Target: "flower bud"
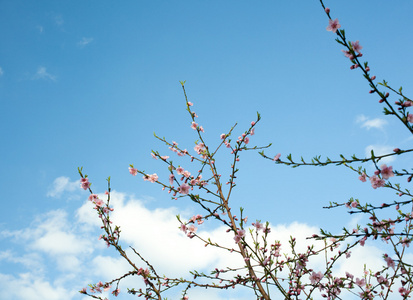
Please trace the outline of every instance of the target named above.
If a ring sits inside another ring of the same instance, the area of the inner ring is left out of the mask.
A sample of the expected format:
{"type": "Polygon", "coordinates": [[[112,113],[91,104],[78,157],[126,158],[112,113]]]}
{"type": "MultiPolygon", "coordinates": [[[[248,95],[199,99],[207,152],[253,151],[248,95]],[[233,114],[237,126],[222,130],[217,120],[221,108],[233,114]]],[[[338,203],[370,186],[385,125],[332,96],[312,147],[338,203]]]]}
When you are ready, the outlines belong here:
{"type": "Polygon", "coordinates": [[[326,6],[325,11],[328,15],[330,13],[330,9],[327,7],[326,6]]]}
{"type": "Polygon", "coordinates": [[[371,80],[375,80],[376,78],[376,76],[372,76],[371,79],[371,80]]]}

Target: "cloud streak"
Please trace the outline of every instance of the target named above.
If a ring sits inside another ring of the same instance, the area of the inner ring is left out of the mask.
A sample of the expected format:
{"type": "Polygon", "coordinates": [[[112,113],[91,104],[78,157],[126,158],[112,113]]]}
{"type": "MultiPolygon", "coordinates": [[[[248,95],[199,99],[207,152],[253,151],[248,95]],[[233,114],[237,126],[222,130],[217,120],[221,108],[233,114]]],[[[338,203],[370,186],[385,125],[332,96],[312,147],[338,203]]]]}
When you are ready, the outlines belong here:
{"type": "Polygon", "coordinates": [[[42,66],[39,67],[38,67],[37,71],[33,77],[31,78],[35,80],[41,79],[44,80],[50,80],[55,81],[57,77],[47,72],[46,68],[42,66]]]}

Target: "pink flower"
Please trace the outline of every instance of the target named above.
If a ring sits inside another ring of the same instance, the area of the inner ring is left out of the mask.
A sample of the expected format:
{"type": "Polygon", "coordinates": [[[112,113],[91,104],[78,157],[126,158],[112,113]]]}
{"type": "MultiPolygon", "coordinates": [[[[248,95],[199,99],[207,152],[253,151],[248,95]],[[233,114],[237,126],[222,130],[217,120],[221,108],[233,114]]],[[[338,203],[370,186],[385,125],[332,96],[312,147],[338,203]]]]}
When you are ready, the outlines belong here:
{"type": "Polygon", "coordinates": [[[169,177],[169,181],[170,185],[172,185],[174,181],[175,178],[173,174],[170,174],[169,177]]]}
{"type": "Polygon", "coordinates": [[[384,260],[386,261],[388,267],[390,268],[390,267],[394,269],[395,268],[395,264],[393,260],[386,254],[383,256],[385,256],[384,260]]]}
{"type": "Polygon", "coordinates": [[[244,236],[245,238],[245,230],[237,230],[237,235],[234,236],[234,239],[236,243],[239,243],[244,236]]]}
{"type": "Polygon", "coordinates": [[[394,176],[394,174],[392,170],[392,166],[387,167],[384,163],[381,167],[381,174],[383,179],[389,179],[389,178],[394,176]]]}
{"type": "Polygon", "coordinates": [[[339,23],[338,19],[336,18],[335,20],[331,20],[330,18],[329,23],[329,24],[326,29],[328,30],[326,31],[332,31],[334,33],[338,32],[336,31],[342,26],[339,23]]]}
{"type": "Polygon", "coordinates": [[[351,44],[353,48],[354,51],[360,54],[361,52],[359,51],[363,48],[360,44],[359,46],[359,40],[355,41],[357,42],[351,42],[351,44]]]}
{"type": "Polygon", "coordinates": [[[252,128],[250,132],[250,134],[251,136],[255,134],[255,128],[252,128]]]}
{"type": "Polygon", "coordinates": [[[156,173],[155,173],[151,175],[147,175],[143,176],[143,179],[146,181],[150,181],[152,183],[156,182],[158,179],[158,177],[156,173]]]}
{"type": "Polygon", "coordinates": [[[194,122],[191,123],[191,128],[195,130],[197,129],[198,124],[194,122]]]}
{"type": "Polygon", "coordinates": [[[190,186],[188,184],[184,183],[183,184],[182,183],[178,189],[179,193],[183,194],[185,195],[189,193],[190,186]]]}
{"type": "Polygon", "coordinates": [[[330,13],[330,9],[327,7],[326,6],[325,11],[328,15],[330,13]]]}
{"type": "Polygon", "coordinates": [[[185,170],[181,167],[177,167],[179,168],[176,168],[176,171],[178,174],[179,175],[183,174],[185,170]]]}
{"type": "Polygon", "coordinates": [[[274,158],[273,160],[276,161],[278,161],[281,155],[279,152],[274,158]]]}
{"type": "Polygon", "coordinates": [[[373,177],[370,177],[371,184],[374,189],[375,189],[379,187],[383,187],[385,184],[385,180],[379,178],[375,175],[371,176],[373,177]]]}
{"type": "Polygon", "coordinates": [[[137,171],[139,171],[135,168],[131,167],[129,167],[129,172],[131,175],[136,176],[137,175],[137,171]]]}
{"type": "Polygon", "coordinates": [[[310,278],[311,284],[315,284],[319,282],[323,278],[323,274],[320,272],[317,273],[313,272],[312,273],[310,276],[310,278]]]}
{"type": "Polygon", "coordinates": [[[264,227],[263,224],[257,221],[256,223],[252,223],[253,227],[254,225],[257,231],[262,230],[263,230],[264,227]]]}
{"type": "Polygon", "coordinates": [[[185,224],[181,224],[180,229],[182,231],[185,233],[187,233],[188,228],[187,228],[185,224]]]}
{"type": "Polygon", "coordinates": [[[205,145],[202,143],[197,144],[194,148],[194,149],[198,154],[202,154],[202,151],[203,153],[205,149],[205,145]]]}
{"type": "Polygon", "coordinates": [[[153,153],[151,153],[152,158],[157,159],[156,155],[153,153]]]}
{"type": "Polygon", "coordinates": [[[226,134],[221,134],[220,137],[223,141],[224,140],[226,136],[226,134]]]}
{"type": "Polygon", "coordinates": [[[244,138],[244,143],[247,144],[249,143],[249,138],[247,137],[244,138]]]}
{"type": "Polygon", "coordinates": [[[188,106],[193,106],[193,103],[188,101],[188,106]]]}
{"type": "Polygon", "coordinates": [[[168,156],[162,156],[160,157],[164,160],[166,160],[170,157],[168,156]]]}
{"type": "Polygon", "coordinates": [[[413,114],[408,114],[407,117],[407,121],[411,123],[413,123],[413,114]]]}
{"type": "Polygon", "coordinates": [[[82,178],[80,179],[81,185],[81,187],[85,190],[87,190],[91,185],[91,184],[88,180],[88,178],[84,177],[86,178],[82,178]]]}
{"type": "Polygon", "coordinates": [[[367,176],[364,172],[359,176],[359,180],[363,182],[366,182],[366,176],[367,176]]]}

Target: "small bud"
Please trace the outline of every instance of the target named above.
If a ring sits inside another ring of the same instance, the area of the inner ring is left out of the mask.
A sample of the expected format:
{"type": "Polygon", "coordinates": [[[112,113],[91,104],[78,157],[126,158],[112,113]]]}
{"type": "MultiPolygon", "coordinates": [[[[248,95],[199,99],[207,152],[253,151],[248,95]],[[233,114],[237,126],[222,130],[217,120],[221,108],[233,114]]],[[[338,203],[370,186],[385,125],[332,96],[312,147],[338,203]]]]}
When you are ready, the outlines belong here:
{"type": "Polygon", "coordinates": [[[393,148],[393,152],[397,153],[401,151],[399,148],[395,148],[394,150],[393,148]]]}
{"type": "Polygon", "coordinates": [[[389,93],[387,92],[385,95],[386,98],[389,97],[389,93]]]}
{"type": "Polygon", "coordinates": [[[370,90],[369,93],[371,94],[375,92],[374,90],[370,90]]]}
{"type": "Polygon", "coordinates": [[[376,78],[376,76],[372,76],[371,79],[371,80],[375,80],[376,78]]]}
{"type": "Polygon", "coordinates": [[[370,71],[370,68],[368,67],[366,67],[365,71],[368,72],[370,71]]]}
{"type": "Polygon", "coordinates": [[[380,99],[379,102],[380,103],[384,102],[386,100],[384,99],[380,99]]]}
{"type": "Polygon", "coordinates": [[[330,9],[327,7],[326,6],[325,11],[328,15],[330,13],[330,9]]]}

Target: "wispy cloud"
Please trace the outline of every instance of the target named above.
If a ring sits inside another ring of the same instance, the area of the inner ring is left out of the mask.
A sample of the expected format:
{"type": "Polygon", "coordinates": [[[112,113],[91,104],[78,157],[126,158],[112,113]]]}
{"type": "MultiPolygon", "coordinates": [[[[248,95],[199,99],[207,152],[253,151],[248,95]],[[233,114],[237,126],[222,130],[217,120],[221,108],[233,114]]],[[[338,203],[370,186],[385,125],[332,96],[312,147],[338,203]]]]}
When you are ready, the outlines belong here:
{"type": "Polygon", "coordinates": [[[69,178],[64,176],[62,176],[55,179],[47,194],[48,197],[55,197],[59,198],[64,192],[69,191],[67,192],[72,192],[79,188],[79,183],[80,182],[76,181],[71,182],[69,178]]]}
{"type": "Polygon", "coordinates": [[[44,27],[40,25],[37,25],[36,28],[39,32],[39,33],[43,33],[44,31],[44,27]]]}
{"type": "Polygon", "coordinates": [[[381,130],[383,130],[385,125],[387,125],[387,121],[383,119],[379,118],[369,119],[371,118],[364,116],[366,115],[358,115],[356,119],[356,123],[361,123],[361,127],[364,128],[366,128],[368,130],[373,128],[381,130]]]}
{"type": "Polygon", "coordinates": [[[94,40],[93,38],[89,38],[83,37],[82,40],[77,43],[78,46],[80,47],[84,47],[89,44],[94,40]]]}
{"type": "Polygon", "coordinates": [[[56,80],[56,76],[53,75],[47,72],[46,68],[42,66],[38,67],[37,71],[33,77],[31,78],[34,79],[42,79],[46,80],[48,79],[54,81],[56,80]]]}
{"type": "Polygon", "coordinates": [[[55,15],[53,19],[54,19],[55,23],[59,26],[61,26],[65,23],[64,22],[62,15],[58,14],[59,15],[55,15]]]}

